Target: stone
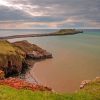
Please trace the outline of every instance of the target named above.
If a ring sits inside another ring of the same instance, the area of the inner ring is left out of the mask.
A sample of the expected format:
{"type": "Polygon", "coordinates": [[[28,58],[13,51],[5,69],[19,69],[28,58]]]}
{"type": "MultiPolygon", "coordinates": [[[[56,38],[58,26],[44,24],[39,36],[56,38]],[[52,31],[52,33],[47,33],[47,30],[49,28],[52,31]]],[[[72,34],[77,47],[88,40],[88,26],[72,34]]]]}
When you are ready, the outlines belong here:
{"type": "Polygon", "coordinates": [[[0,70],[0,79],[4,79],[5,76],[4,71],[0,70]]]}
{"type": "Polygon", "coordinates": [[[82,81],[80,85],[80,89],[84,88],[87,84],[91,82],[91,80],[86,80],[82,81]]]}

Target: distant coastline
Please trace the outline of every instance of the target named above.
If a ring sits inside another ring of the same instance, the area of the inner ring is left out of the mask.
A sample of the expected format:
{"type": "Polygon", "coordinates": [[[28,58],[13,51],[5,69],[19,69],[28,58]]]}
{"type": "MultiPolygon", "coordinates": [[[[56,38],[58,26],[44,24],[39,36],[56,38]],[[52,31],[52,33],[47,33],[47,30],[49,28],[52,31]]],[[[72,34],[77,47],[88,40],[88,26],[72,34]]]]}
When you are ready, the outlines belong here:
{"type": "Polygon", "coordinates": [[[18,35],[8,36],[0,37],[0,39],[11,39],[18,38],[31,37],[38,37],[51,36],[57,36],[68,35],[72,35],[76,34],[83,33],[83,31],[74,29],[62,29],[56,32],[49,33],[39,34],[30,34],[22,35],[18,35]]]}

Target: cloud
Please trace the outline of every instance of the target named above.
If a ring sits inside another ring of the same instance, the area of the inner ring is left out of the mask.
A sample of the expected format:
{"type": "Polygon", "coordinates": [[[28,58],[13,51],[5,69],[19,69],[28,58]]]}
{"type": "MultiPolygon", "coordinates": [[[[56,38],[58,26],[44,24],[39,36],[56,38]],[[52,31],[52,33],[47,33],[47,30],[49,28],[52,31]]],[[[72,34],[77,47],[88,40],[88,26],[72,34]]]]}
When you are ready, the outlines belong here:
{"type": "Polygon", "coordinates": [[[4,28],[25,28],[23,27],[30,28],[54,28],[74,28],[72,27],[82,28],[87,27],[87,28],[91,27],[96,28],[100,28],[100,0],[0,0],[0,28],[2,28],[4,25],[4,28]],[[2,27],[1,26],[2,24],[2,27]]]}

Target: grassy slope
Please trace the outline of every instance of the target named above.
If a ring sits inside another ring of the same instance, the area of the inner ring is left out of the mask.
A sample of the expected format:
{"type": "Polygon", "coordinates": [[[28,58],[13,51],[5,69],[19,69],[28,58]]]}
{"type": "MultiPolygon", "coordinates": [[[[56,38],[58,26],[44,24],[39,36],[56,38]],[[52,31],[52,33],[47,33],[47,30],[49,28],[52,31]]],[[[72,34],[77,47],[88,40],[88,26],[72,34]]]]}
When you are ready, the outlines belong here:
{"type": "Polygon", "coordinates": [[[0,86],[0,100],[100,100],[100,80],[98,81],[92,82],[85,87],[85,88],[81,90],[76,93],[70,94],[61,94],[46,92],[40,92],[36,91],[38,92],[33,92],[29,90],[17,90],[13,88],[7,86],[1,85],[0,86]]]}
{"type": "Polygon", "coordinates": [[[10,54],[17,55],[17,52],[20,52],[22,54],[22,53],[25,53],[21,49],[13,45],[7,41],[5,40],[0,41],[0,54],[4,54],[4,55],[10,55],[10,54]],[[16,52],[16,51],[18,51],[16,52]]]}
{"type": "Polygon", "coordinates": [[[24,56],[25,53],[19,48],[13,45],[7,41],[5,40],[0,40],[0,66],[5,67],[3,66],[7,66],[8,61],[7,63],[8,60],[13,60],[11,61],[16,63],[14,64],[18,63],[16,64],[21,65],[22,61],[24,58],[23,54],[24,56]]]}

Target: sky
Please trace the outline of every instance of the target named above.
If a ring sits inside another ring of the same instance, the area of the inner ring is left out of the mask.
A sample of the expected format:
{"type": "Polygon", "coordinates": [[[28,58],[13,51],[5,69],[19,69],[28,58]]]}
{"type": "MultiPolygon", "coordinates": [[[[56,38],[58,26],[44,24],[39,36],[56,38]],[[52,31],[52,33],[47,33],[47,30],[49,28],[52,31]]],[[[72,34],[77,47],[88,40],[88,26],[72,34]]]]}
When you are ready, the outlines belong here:
{"type": "Polygon", "coordinates": [[[39,29],[44,28],[42,29],[49,28],[99,28],[100,30],[100,0],[0,0],[0,29],[39,29]]]}

